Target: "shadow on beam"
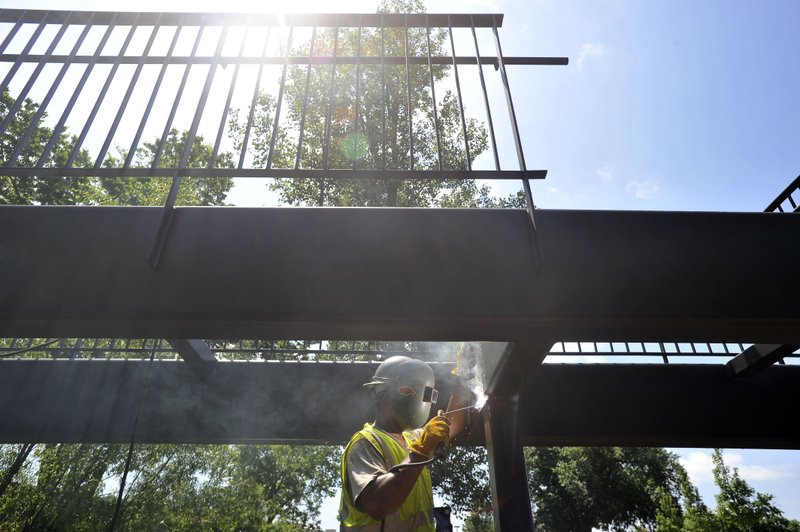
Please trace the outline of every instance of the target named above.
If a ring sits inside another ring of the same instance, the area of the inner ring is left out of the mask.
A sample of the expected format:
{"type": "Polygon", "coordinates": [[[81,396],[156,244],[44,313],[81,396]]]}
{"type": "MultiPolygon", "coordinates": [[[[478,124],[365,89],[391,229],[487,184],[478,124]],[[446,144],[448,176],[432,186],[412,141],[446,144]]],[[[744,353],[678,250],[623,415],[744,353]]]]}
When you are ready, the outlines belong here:
{"type": "MultiPolygon", "coordinates": [[[[364,363],[293,363],[221,362],[204,380],[181,361],[155,361],[146,388],[148,361],[104,361],[0,360],[0,442],[129,442],[134,418],[144,393],[136,441],[154,443],[283,443],[342,444],[372,416],[370,395],[360,386],[373,374],[375,365],[364,363]]],[[[800,449],[800,427],[784,414],[800,409],[800,366],[773,366],[747,380],[730,380],[724,366],[672,365],[544,365],[538,369],[520,398],[520,438],[524,445],[603,445],[786,448],[800,449]]],[[[447,365],[434,366],[442,397],[448,397],[452,378],[447,365]]],[[[471,444],[482,443],[480,433],[471,444]]]]}

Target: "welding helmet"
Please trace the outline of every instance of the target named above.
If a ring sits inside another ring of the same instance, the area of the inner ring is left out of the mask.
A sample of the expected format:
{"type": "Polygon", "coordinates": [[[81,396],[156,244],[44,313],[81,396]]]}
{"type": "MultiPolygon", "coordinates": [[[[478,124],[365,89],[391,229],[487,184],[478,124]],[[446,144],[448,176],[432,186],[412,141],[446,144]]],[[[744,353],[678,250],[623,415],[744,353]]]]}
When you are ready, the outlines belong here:
{"type": "Polygon", "coordinates": [[[385,394],[390,412],[403,430],[411,430],[421,427],[427,420],[432,406],[438,400],[438,391],[434,388],[435,382],[434,374],[429,365],[422,361],[403,356],[393,356],[381,363],[378,367],[371,381],[364,384],[365,387],[372,387],[385,394]]]}

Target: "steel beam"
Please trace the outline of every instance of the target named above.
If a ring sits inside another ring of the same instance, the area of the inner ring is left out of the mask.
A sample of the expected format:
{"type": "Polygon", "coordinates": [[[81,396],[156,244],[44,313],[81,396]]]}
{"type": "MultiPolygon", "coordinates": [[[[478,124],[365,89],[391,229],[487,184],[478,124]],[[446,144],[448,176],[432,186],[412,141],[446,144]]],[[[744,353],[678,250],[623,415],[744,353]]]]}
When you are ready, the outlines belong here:
{"type": "MultiPolygon", "coordinates": [[[[221,362],[204,381],[182,361],[154,361],[148,378],[148,362],[128,360],[0,360],[0,442],[129,442],[140,396],[145,392],[135,441],[153,443],[293,443],[342,444],[373,415],[370,397],[361,386],[374,372],[374,365],[363,363],[221,362]]],[[[773,366],[746,380],[731,380],[723,365],[575,365],[543,364],[533,376],[519,398],[518,434],[522,445],[602,445],[775,448],[800,449],[800,425],[788,421],[785,413],[800,410],[800,365],[773,366]]],[[[434,365],[442,397],[448,397],[452,384],[448,366],[434,365]]],[[[483,444],[480,429],[462,444],[483,444]]],[[[507,431],[494,416],[495,432],[502,439],[507,431]]],[[[504,407],[493,402],[495,415],[504,407]]]]}
{"type": "Polygon", "coordinates": [[[148,268],[147,259],[161,215],[160,208],[0,206],[0,335],[8,337],[269,338],[472,340],[537,342],[568,338],[574,341],[621,337],[631,341],[716,341],[800,344],[800,308],[797,304],[796,264],[800,263],[800,248],[786,244],[800,238],[800,217],[777,214],[580,211],[537,211],[544,267],[537,272],[525,211],[509,210],[177,208],[169,243],[157,273],[148,268]]]}
{"type": "Polygon", "coordinates": [[[502,531],[533,531],[533,523],[528,484],[523,452],[518,433],[519,395],[510,397],[491,397],[483,411],[486,443],[488,458],[495,530],[502,531]]]}
{"type": "Polygon", "coordinates": [[[205,376],[215,368],[218,362],[215,355],[209,348],[204,340],[194,339],[170,339],[168,341],[172,347],[181,357],[181,358],[199,374],[205,376]]]}
{"type": "Polygon", "coordinates": [[[800,346],[796,345],[772,344],[754,344],[749,347],[728,361],[726,365],[731,376],[735,378],[745,378],[750,377],[767,367],[769,367],[785,357],[795,352],[800,346]]]}
{"type": "Polygon", "coordinates": [[[545,364],[532,378],[521,396],[520,432],[525,445],[612,445],[635,446],[774,448],[800,449],[800,425],[791,421],[786,414],[800,408],[800,365],[778,365],[767,368],[750,379],[731,379],[724,365],[652,364],[593,364],[589,365],[545,364]]]}
{"type": "Polygon", "coordinates": [[[503,355],[485,390],[490,398],[483,412],[485,441],[487,449],[493,504],[495,530],[518,531],[533,530],[533,521],[523,449],[519,427],[519,408],[521,389],[539,369],[552,344],[513,344],[503,355]]]}

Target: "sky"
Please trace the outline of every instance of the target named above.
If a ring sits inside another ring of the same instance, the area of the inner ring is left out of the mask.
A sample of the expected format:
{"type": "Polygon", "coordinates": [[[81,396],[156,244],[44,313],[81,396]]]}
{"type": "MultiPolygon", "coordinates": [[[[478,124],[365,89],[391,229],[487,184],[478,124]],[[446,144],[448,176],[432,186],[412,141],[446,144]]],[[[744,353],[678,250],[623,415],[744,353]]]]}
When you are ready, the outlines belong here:
{"type": "MultiPolygon", "coordinates": [[[[680,210],[701,211],[760,211],[800,173],[800,97],[800,62],[797,58],[797,26],[800,21],[800,2],[789,0],[746,1],[742,0],[600,0],[589,2],[574,0],[427,0],[428,12],[504,13],[506,19],[500,32],[505,56],[568,56],[569,66],[509,67],[509,76],[528,168],[549,170],[546,180],[533,182],[534,200],[540,208],[563,209],[680,210]]],[[[139,0],[135,3],[106,0],[0,0],[1,7],[55,9],[170,11],[292,12],[375,12],[375,2],[354,0],[333,2],[302,0],[284,2],[139,0]]],[[[775,503],[791,517],[800,519],[800,453],[789,451],[727,450],[725,456],[756,489],[776,495],[775,503]]],[[[714,488],[711,479],[710,449],[675,449],[707,502],[713,505],[714,488]]],[[[262,182],[238,183],[230,199],[238,205],[274,205],[275,197],[266,193],[262,182]]],[[[509,132],[504,129],[498,139],[504,164],[515,165],[509,132]]],[[[335,503],[328,503],[322,525],[335,528],[335,503]]],[[[518,183],[492,183],[496,194],[514,193],[518,183]]],[[[496,96],[500,88],[496,83],[489,90],[496,96]]]]}

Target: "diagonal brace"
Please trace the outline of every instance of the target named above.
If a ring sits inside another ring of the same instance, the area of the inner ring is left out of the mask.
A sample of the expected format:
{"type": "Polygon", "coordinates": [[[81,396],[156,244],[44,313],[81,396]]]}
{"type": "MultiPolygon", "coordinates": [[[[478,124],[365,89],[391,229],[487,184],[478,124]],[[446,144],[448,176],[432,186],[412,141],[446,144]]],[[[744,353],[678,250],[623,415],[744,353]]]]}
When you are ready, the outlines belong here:
{"type": "Polygon", "coordinates": [[[736,378],[747,378],[772,365],[784,357],[789,355],[796,351],[800,346],[796,345],[772,344],[754,344],[744,350],[726,363],[726,367],[731,377],[736,378]]]}
{"type": "Polygon", "coordinates": [[[204,376],[210,373],[216,367],[217,361],[216,357],[207,345],[205,341],[197,339],[169,339],[168,341],[173,348],[193,370],[204,376]]]}

